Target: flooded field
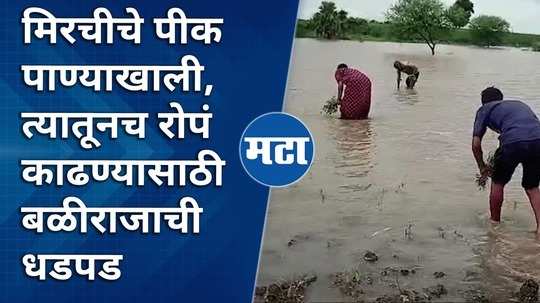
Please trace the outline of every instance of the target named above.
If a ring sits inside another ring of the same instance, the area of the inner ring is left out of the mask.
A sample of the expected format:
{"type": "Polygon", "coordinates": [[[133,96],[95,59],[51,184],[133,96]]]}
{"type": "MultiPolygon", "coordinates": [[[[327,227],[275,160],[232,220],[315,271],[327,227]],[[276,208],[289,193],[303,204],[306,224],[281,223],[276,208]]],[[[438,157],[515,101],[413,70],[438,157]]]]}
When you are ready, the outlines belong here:
{"type": "MultiPolygon", "coordinates": [[[[501,88],[507,98],[524,99],[540,115],[540,54],[516,49],[484,49],[456,46],[439,46],[437,55],[432,58],[426,45],[342,41],[328,42],[299,38],[295,44],[284,110],[299,117],[310,127],[316,142],[316,158],[309,174],[300,182],[289,188],[272,190],[257,284],[263,285],[305,274],[316,275],[318,279],[307,288],[306,302],[331,302],[354,301],[354,296],[346,295],[335,285],[337,272],[354,271],[361,291],[357,297],[369,302],[387,294],[398,294],[400,289],[414,289],[419,291],[438,284],[443,284],[448,292],[440,301],[462,302],[482,295],[496,302],[512,299],[522,282],[529,278],[540,278],[540,243],[531,232],[535,228],[531,208],[520,186],[521,172],[519,168],[506,194],[502,225],[493,231],[488,224],[488,193],[477,189],[474,179],[477,170],[470,149],[471,131],[475,112],[480,103],[480,91],[490,84],[501,88]],[[325,101],[337,93],[333,75],[337,64],[342,62],[359,69],[369,75],[373,83],[371,119],[366,121],[343,121],[321,115],[320,110],[325,101]],[[396,75],[391,63],[396,59],[410,61],[420,68],[421,76],[415,90],[396,90],[396,75]],[[377,262],[367,262],[364,257],[368,250],[379,256],[377,262]]],[[[494,150],[497,143],[495,134],[487,134],[485,151],[494,150]]]]}

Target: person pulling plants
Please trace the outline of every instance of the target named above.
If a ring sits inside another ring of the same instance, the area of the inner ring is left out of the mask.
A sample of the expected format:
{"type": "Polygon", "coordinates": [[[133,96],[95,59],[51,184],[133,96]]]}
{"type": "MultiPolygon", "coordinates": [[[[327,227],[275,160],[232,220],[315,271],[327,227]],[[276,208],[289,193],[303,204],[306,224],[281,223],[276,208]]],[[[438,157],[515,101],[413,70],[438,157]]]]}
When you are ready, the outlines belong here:
{"type": "Polygon", "coordinates": [[[367,119],[370,110],[371,102],[371,91],[372,85],[370,80],[367,75],[353,68],[349,68],[346,64],[343,63],[338,65],[335,76],[338,86],[337,100],[340,106],[341,119],[350,119],[352,120],[367,119]]]}
{"type": "Polygon", "coordinates": [[[401,74],[404,73],[409,76],[406,79],[406,84],[408,89],[413,89],[418,80],[420,73],[418,69],[415,65],[408,63],[410,62],[395,61],[394,64],[394,68],[396,69],[397,73],[397,88],[400,89],[400,87],[402,79],[401,74]]]}
{"type": "Polygon", "coordinates": [[[521,184],[529,199],[535,215],[537,226],[536,232],[540,237],[540,192],[539,188],[540,180],[540,121],[530,107],[521,101],[513,100],[505,100],[502,92],[494,87],[488,87],[481,94],[482,105],[477,111],[474,125],[472,143],[472,151],[482,177],[491,176],[491,190],[489,198],[492,223],[497,224],[501,221],[501,210],[504,197],[504,187],[511,179],[517,164],[523,164],[523,175],[521,184]],[[494,156],[492,170],[484,160],[482,146],[482,140],[488,128],[499,134],[499,146],[494,156]]]}

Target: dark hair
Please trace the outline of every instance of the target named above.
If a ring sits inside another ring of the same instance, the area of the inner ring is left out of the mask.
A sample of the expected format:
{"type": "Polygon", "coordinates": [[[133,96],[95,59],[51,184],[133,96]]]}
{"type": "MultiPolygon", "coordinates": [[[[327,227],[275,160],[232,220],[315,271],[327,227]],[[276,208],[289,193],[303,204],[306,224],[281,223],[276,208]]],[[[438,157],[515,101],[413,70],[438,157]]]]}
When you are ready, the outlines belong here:
{"type": "Polygon", "coordinates": [[[502,92],[498,89],[494,87],[489,87],[482,91],[481,97],[482,99],[482,104],[485,104],[490,102],[503,100],[504,97],[502,92]]]}
{"type": "Polygon", "coordinates": [[[346,64],[342,63],[338,65],[337,68],[338,69],[344,68],[348,68],[348,66],[346,64]]]}

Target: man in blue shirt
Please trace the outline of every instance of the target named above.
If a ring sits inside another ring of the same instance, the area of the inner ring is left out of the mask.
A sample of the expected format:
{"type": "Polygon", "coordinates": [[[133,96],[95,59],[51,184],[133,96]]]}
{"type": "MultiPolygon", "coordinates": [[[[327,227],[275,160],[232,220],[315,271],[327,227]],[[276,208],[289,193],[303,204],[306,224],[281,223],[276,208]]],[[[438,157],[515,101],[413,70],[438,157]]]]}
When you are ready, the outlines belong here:
{"type": "Polygon", "coordinates": [[[472,150],[482,177],[491,176],[492,180],[490,198],[491,219],[493,223],[499,223],[501,218],[501,211],[504,195],[504,187],[510,180],[518,164],[522,164],[523,172],[522,185],[529,199],[535,214],[537,226],[537,234],[540,235],[540,192],[539,188],[540,178],[540,122],[531,108],[521,101],[503,100],[503,93],[495,87],[489,87],[482,92],[482,105],[477,112],[473,131],[472,150]],[[488,128],[500,134],[499,139],[500,145],[495,154],[493,171],[491,171],[484,161],[481,141],[488,128]]]}

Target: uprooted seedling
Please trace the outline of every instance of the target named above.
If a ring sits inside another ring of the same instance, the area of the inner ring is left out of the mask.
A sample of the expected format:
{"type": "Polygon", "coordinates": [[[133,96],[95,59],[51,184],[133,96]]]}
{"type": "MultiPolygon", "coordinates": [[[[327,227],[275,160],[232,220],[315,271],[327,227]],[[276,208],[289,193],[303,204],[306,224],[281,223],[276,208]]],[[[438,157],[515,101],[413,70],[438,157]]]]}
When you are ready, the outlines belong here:
{"type": "Polygon", "coordinates": [[[372,277],[362,277],[359,271],[355,269],[355,270],[340,272],[333,275],[333,286],[338,288],[342,294],[351,298],[355,300],[359,300],[361,296],[364,292],[361,287],[363,283],[369,285],[373,283],[372,277]]]}
{"type": "Polygon", "coordinates": [[[477,185],[480,190],[484,190],[486,189],[488,180],[490,176],[493,171],[495,163],[495,153],[491,151],[488,155],[487,161],[486,166],[487,164],[487,169],[490,173],[487,175],[476,174],[476,183],[477,185]]]}
{"type": "Polygon", "coordinates": [[[421,294],[414,290],[400,290],[400,294],[394,295],[387,295],[377,298],[375,302],[378,303],[419,303],[430,302],[430,298],[425,295],[427,294],[421,294]]]}
{"type": "Polygon", "coordinates": [[[322,109],[322,113],[329,116],[337,112],[339,107],[339,102],[336,97],[333,97],[326,101],[326,102],[322,109]]]}
{"type": "Polygon", "coordinates": [[[317,276],[313,275],[305,275],[297,279],[290,280],[273,283],[268,286],[257,287],[255,293],[256,299],[261,300],[257,302],[272,303],[301,303],[305,302],[305,294],[307,287],[308,287],[317,280],[317,276]]]}

